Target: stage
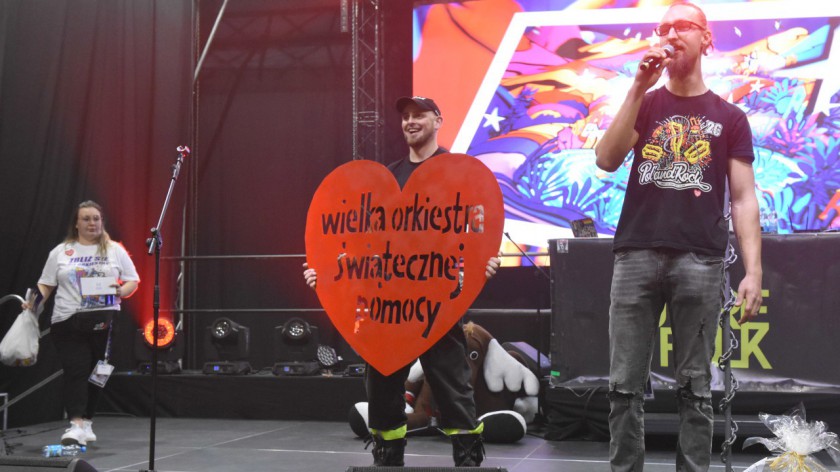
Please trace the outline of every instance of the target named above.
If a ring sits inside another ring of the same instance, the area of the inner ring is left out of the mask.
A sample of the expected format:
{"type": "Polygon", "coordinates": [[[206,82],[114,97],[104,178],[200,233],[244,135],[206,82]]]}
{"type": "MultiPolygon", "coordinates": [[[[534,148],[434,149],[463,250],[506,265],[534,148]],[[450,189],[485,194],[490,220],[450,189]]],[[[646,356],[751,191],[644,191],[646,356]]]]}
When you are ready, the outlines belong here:
{"type": "MultiPolygon", "coordinates": [[[[514,445],[488,445],[486,465],[521,471],[606,470],[609,292],[614,256],[610,238],[571,238],[573,223],[590,216],[601,236],[614,234],[628,177],[626,166],[611,174],[597,168],[593,149],[610,122],[614,88],[631,79],[660,13],[643,2],[603,2],[603,8],[565,8],[566,2],[514,0],[499,2],[393,1],[274,1],[207,2],[172,0],[145,2],[4,0],[0,77],[4,117],[0,145],[4,161],[2,217],[8,223],[0,258],[0,295],[24,292],[39,280],[47,253],[63,239],[68,216],[82,198],[103,203],[107,232],[130,252],[142,282],[136,294],[125,300],[113,330],[111,360],[117,371],[105,389],[95,427],[101,441],[85,455],[99,470],[147,469],[151,378],[133,371],[151,352],[137,335],[155,311],[178,324],[183,373],[157,379],[158,471],[241,470],[340,470],[370,463],[370,453],[348,428],[347,411],[366,396],[361,377],[325,376],[282,378],[268,373],[288,347],[278,335],[289,319],[300,318],[319,330],[310,344],[334,348],[347,364],[361,362],[322,309],[319,294],[306,287],[300,273],[308,251],[304,232],[313,198],[326,175],[343,164],[366,160],[387,164],[405,153],[401,116],[393,107],[396,97],[429,93],[446,116],[439,145],[486,162],[502,189],[505,207],[504,267],[486,284],[465,316],[488,330],[498,342],[527,343],[550,360],[541,394],[543,420],[526,439],[514,445]],[[240,377],[206,376],[198,372],[206,362],[227,359],[209,330],[221,317],[249,329],[235,344],[258,373],[240,377]],[[146,254],[151,227],[161,237],[160,266],[146,254]],[[551,268],[511,267],[529,262],[520,249],[544,261],[549,243],[551,268]],[[176,167],[171,164],[182,144],[194,153],[176,167]]],[[[802,401],[811,420],[823,420],[840,433],[840,343],[834,342],[840,303],[840,201],[837,133],[840,128],[836,82],[802,73],[827,67],[837,50],[830,41],[840,19],[837,2],[716,2],[708,7],[718,46],[709,59],[728,70],[725,83],[710,75],[716,93],[748,111],[753,130],[756,184],[764,225],[792,234],[765,234],[762,244],[764,306],[756,321],[729,324],[739,346],[717,344],[716,362],[725,351],[741,388],[732,404],[744,437],[767,432],[757,420],[758,412],[782,414],[802,401]],[[755,45],[776,38],[773,54],[751,54],[755,45]]],[[[42,338],[37,365],[24,368],[0,366],[0,391],[11,402],[3,435],[19,455],[38,455],[42,445],[56,443],[64,428],[59,361],[50,334],[42,338]]],[[[648,470],[674,470],[674,348],[671,323],[663,315],[653,359],[653,398],[647,405],[648,470]]],[[[451,465],[449,444],[438,437],[411,439],[407,465],[451,465]]],[[[738,442],[733,457],[741,470],[767,452],[759,448],[743,453],[738,442]]],[[[16,302],[0,313],[0,336],[20,310],[16,302]]],[[[713,386],[718,435],[722,431],[718,402],[722,391],[719,380],[713,386]]],[[[738,261],[732,270],[735,289],[744,271],[738,261]]],[[[740,317],[735,309],[723,324],[740,317]]],[[[49,307],[40,328],[48,328],[49,307]]]]}
{"type": "MultiPolygon", "coordinates": [[[[286,470],[305,471],[344,470],[349,466],[368,466],[370,453],[350,429],[346,416],[353,403],[365,400],[362,377],[319,376],[305,377],[277,377],[264,372],[245,376],[212,376],[193,371],[176,375],[161,375],[158,380],[157,470],[241,470],[246,460],[248,470],[286,470]]],[[[543,386],[544,421],[530,425],[528,436],[514,445],[487,445],[488,465],[522,471],[588,471],[607,470],[608,445],[606,384],[548,385],[547,378],[543,386]]],[[[148,459],[150,376],[121,371],[112,377],[101,401],[95,429],[102,438],[113,438],[115,450],[95,447],[86,456],[101,470],[139,470],[148,459]]],[[[743,392],[736,396],[734,411],[740,428],[733,452],[733,463],[739,471],[755,461],[765,452],[759,445],[745,452],[741,448],[744,438],[771,435],[758,418],[758,411],[781,412],[801,401],[808,407],[809,418],[828,420],[830,431],[837,431],[836,392],[802,391],[797,393],[743,392]]],[[[646,439],[648,446],[648,470],[673,470],[677,419],[674,392],[658,380],[653,382],[654,397],[646,403],[646,439]]],[[[417,437],[410,440],[407,466],[448,466],[450,447],[443,438],[417,437]]],[[[15,454],[33,454],[44,444],[57,442],[65,423],[53,422],[22,428],[35,436],[8,440],[24,442],[15,454]]],[[[718,412],[719,392],[713,393],[716,413],[713,464],[720,465],[719,449],[723,439],[723,418],[718,412]]],[[[10,439],[19,433],[10,431],[10,439]]]]}
{"type": "MultiPolygon", "coordinates": [[[[369,466],[372,462],[370,449],[364,450],[364,441],[356,439],[345,422],[161,418],[157,420],[155,466],[158,472],[269,471],[319,472],[344,471],[351,466],[369,466]]],[[[608,470],[608,442],[548,441],[532,434],[517,443],[506,445],[489,444],[485,447],[487,455],[482,467],[502,467],[511,472],[585,472],[608,470]]],[[[82,458],[100,471],[137,471],[149,468],[149,418],[102,415],[95,419],[94,429],[99,439],[82,458]]],[[[8,431],[7,442],[14,446],[14,456],[37,456],[44,444],[55,444],[67,425],[63,422],[50,422],[8,431]]],[[[446,438],[432,436],[410,438],[406,451],[406,466],[421,467],[452,467],[451,448],[446,438]]],[[[674,471],[674,446],[665,438],[650,437],[648,441],[646,472],[674,471]]],[[[759,446],[753,450],[733,454],[733,469],[742,470],[765,455],[759,446]]],[[[724,470],[716,451],[712,458],[712,470],[724,470]]]]}
{"type": "MultiPolygon", "coordinates": [[[[362,377],[321,376],[278,377],[266,372],[242,376],[207,375],[193,371],[183,374],[158,376],[157,389],[157,415],[184,418],[303,420],[332,421],[345,421],[350,409],[356,402],[365,401],[364,383],[362,377]]],[[[150,404],[151,376],[121,371],[113,376],[103,393],[98,411],[121,415],[146,416],[151,415],[150,404]]]]}
{"type": "MultiPolygon", "coordinates": [[[[784,414],[801,402],[805,407],[808,421],[824,421],[832,432],[840,431],[840,387],[836,369],[826,368],[823,359],[838,359],[840,346],[829,341],[817,342],[837,324],[838,291],[834,289],[838,275],[838,265],[825,262],[840,259],[840,234],[834,233],[784,235],[766,234],[762,236],[763,304],[757,319],[743,325],[735,321],[741,317],[737,306],[728,315],[733,338],[738,341],[732,352],[732,370],[739,386],[732,405],[732,412],[743,425],[739,436],[766,434],[766,428],[757,421],[759,413],[784,414]]],[[[550,241],[552,286],[551,388],[546,392],[547,404],[556,410],[552,423],[557,427],[553,439],[575,438],[606,439],[607,433],[609,358],[608,344],[610,293],[613,259],[612,238],[579,238],[550,241]]],[[[675,432],[677,427],[673,415],[676,411],[673,349],[670,321],[663,312],[657,330],[651,365],[651,398],[646,399],[645,408],[652,426],[647,432],[675,432]]],[[[713,361],[711,386],[716,419],[720,419],[719,401],[724,391],[724,379],[718,361],[725,347],[719,331],[713,361]]],[[[744,270],[740,258],[730,269],[734,288],[743,276],[744,270]]]]}
{"type": "MultiPolygon", "coordinates": [[[[225,419],[259,419],[346,422],[351,407],[358,402],[366,401],[363,378],[335,375],[297,376],[279,377],[266,372],[240,376],[205,375],[196,370],[175,375],[159,375],[157,387],[157,413],[158,417],[225,419]]],[[[551,383],[545,378],[542,387],[542,406],[546,419],[543,433],[547,439],[608,441],[607,418],[609,410],[606,381],[551,383]]],[[[769,431],[759,420],[758,413],[781,414],[801,402],[806,408],[809,420],[819,420],[827,423],[830,431],[840,431],[840,412],[836,407],[840,393],[836,388],[792,388],[782,392],[746,390],[736,393],[732,411],[739,424],[739,438],[768,435],[769,431]]],[[[101,398],[98,412],[110,415],[141,417],[150,415],[151,376],[129,372],[117,372],[112,377],[101,398]]],[[[646,401],[646,431],[651,434],[674,435],[677,430],[677,410],[674,385],[666,379],[653,377],[652,393],[646,401]]],[[[714,389],[713,400],[716,416],[716,434],[723,436],[723,419],[718,407],[722,392],[714,389]]]]}
{"type": "MultiPolygon", "coordinates": [[[[542,388],[543,422],[532,426],[532,434],[513,445],[488,445],[486,465],[520,471],[563,470],[608,470],[605,340],[611,253],[608,240],[569,240],[567,253],[553,267],[552,304],[534,268],[510,268],[491,281],[467,318],[486,327],[501,342],[524,341],[550,352],[551,364],[542,388]]],[[[194,369],[175,375],[160,375],[157,386],[158,444],[156,469],[173,471],[210,470],[338,470],[370,464],[370,453],[348,427],[347,414],[352,405],[366,398],[362,378],[336,374],[305,377],[278,377],[270,374],[271,351],[268,336],[254,336],[256,373],[245,376],[207,376],[194,369]]],[[[758,412],[781,414],[802,402],[811,421],[824,420],[832,432],[840,431],[836,372],[808,359],[836,359],[836,343],[809,343],[807,351],[784,341],[791,339],[818,339],[833,323],[837,297],[830,284],[836,279],[835,266],[817,261],[836,259],[837,235],[765,237],[766,312],[752,327],[768,326],[765,337],[745,336],[758,330],[740,330],[743,342],[735,372],[742,384],[732,407],[741,428],[733,453],[733,462],[741,471],[767,452],[756,446],[745,454],[740,447],[746,437],[770,434],[758,420],[758,412]]],[[[125,368],[134,363],[127,358],[110,380],[100,403],[96,429],[102,440],[85,455],[100,470],[139,470],[148,467],[148,452],[151,378],[125,368]]],[[[61,416],[57,382],[10,408],[10,429],[5,436],[17,455],[37,455],[43,445],[57,442],[67,423],[53,420],[61,416]]],[[[653,398],[645,404],[649,470],[674,470],[676,420],[673,387],[666,353],[656,357],[652,381],[653,398]]],[[[450,444],[438,437],[411,438],[406,464],[420,466],[449,466],[450,444]]],[[[44,342],[38,365],[20,372],[21,387],[40,381],[59,368],[50,342],[44,342]]],[[[716,470],[723,470],[718,456],[724,427],[718,405],[722,389],[713,388],[716,417],[713,462],[716,470]]],[[[251,316],[255,333],[264,335],[282,320],[256,313],[251,316]]],[[[117,352],[126,356],[129,336],[117,352]]]]}

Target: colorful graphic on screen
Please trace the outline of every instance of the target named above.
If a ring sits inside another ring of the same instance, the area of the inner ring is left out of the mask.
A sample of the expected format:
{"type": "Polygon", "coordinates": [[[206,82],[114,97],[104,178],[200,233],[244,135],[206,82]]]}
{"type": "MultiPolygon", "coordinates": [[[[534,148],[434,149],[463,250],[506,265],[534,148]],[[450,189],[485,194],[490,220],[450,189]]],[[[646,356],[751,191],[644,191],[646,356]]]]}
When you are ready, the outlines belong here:
{"type": "MultiPolygon", "coordinates": [[[[504,194],[506,229],[512,239],[528,249],[546,247],[548,239],[571,237],[571,222],[591,217],[599,235],[613,236],[620,215],[633,152],[618,171],[609,174],[595,167],[594,148],[624,99],[645,51],[660,41],[653,31],[665,7],[635,8],[639,2],[519,0],[484,0],[427,5],[415,9],[414,92],[436,98],[446,122],[440,134],[441,144],[481,159],[495,174],[504,194]]],[[[745,110],[752,129],[755,154],[756,192],[763,217],[776,219],[779,233],[840,229],[840,73],[840,46],[837,34],[840,23],[840,2],[721,2],[702,4],[714,36],[714,47],[702,61],[706,83],[715,93],[745,110]]]]}

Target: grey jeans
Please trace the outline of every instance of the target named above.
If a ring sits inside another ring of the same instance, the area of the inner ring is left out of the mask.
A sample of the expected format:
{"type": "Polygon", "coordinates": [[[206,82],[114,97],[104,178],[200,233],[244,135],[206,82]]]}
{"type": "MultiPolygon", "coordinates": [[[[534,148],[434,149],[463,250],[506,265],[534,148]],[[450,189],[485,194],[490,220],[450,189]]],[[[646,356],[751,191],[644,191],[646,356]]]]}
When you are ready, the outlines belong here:
{"type": "Polygon", "coordinates": [[[675,376],[678,386],[679,432],[676,463],[677,471],[706,471],[710,462],[714,415],[711,400],[711,361],[714,351],[719,316],[723,305],[723,258],[667,249],[640,249],[616,252],[612,284],[609,327],[610,349],[610,463],[613,471],[642,471],[644,464],[644,387],[649,374],[660,314],[666,304],[672,328],[675,376]]]}

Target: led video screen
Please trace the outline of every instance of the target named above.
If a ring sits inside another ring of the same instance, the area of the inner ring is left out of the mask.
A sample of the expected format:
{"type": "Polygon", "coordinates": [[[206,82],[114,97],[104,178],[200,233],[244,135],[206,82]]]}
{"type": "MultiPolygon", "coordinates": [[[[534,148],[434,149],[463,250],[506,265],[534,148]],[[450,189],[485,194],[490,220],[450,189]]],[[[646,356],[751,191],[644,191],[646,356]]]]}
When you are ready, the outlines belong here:
{"type": "MultiPolygon", "coordinates": [[[[632,153],[616,173],[608,173],[596,168],[594,149],[624,99],[644,53],[660,39],[652,32],[665,10],[661,2],[618,1],[486,0],[422,5],[414,9],[414,92],[435,98],[443,111],[444,123],[440,136],[440,144],[481,159],[495,174],[505,197],[505,229],[512,239],[529,249],[545,247],[548,239],[571,237],[571,222],[591,217],[599,236],[613,236],[621,212],[632,153]]],[[[756,192],[762,213],[775,212],[780,233],[840,229],[840,136],[840,71],[837,29],[840,24],[840,2],[718,2],[703,4],[714,38],[714,47],[703,60],[703,71],[709,89],[746,111],[752,129],[755,154],[756,192]]]]}

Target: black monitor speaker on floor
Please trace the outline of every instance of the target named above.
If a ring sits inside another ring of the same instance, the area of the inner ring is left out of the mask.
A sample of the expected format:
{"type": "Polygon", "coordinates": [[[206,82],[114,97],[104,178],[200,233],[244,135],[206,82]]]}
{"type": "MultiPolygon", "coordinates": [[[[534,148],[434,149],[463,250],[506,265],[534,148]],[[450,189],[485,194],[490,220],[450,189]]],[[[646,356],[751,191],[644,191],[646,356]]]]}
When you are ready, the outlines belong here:
{"type": "Polygon", "coordinates": [[[71,457],[59,457],[53,458],[35,457],[13,456],[0,456],[0,472],[57,472],[62,471],[85,472],[96,472],[95,468],[81,458],[71,457]]]}

